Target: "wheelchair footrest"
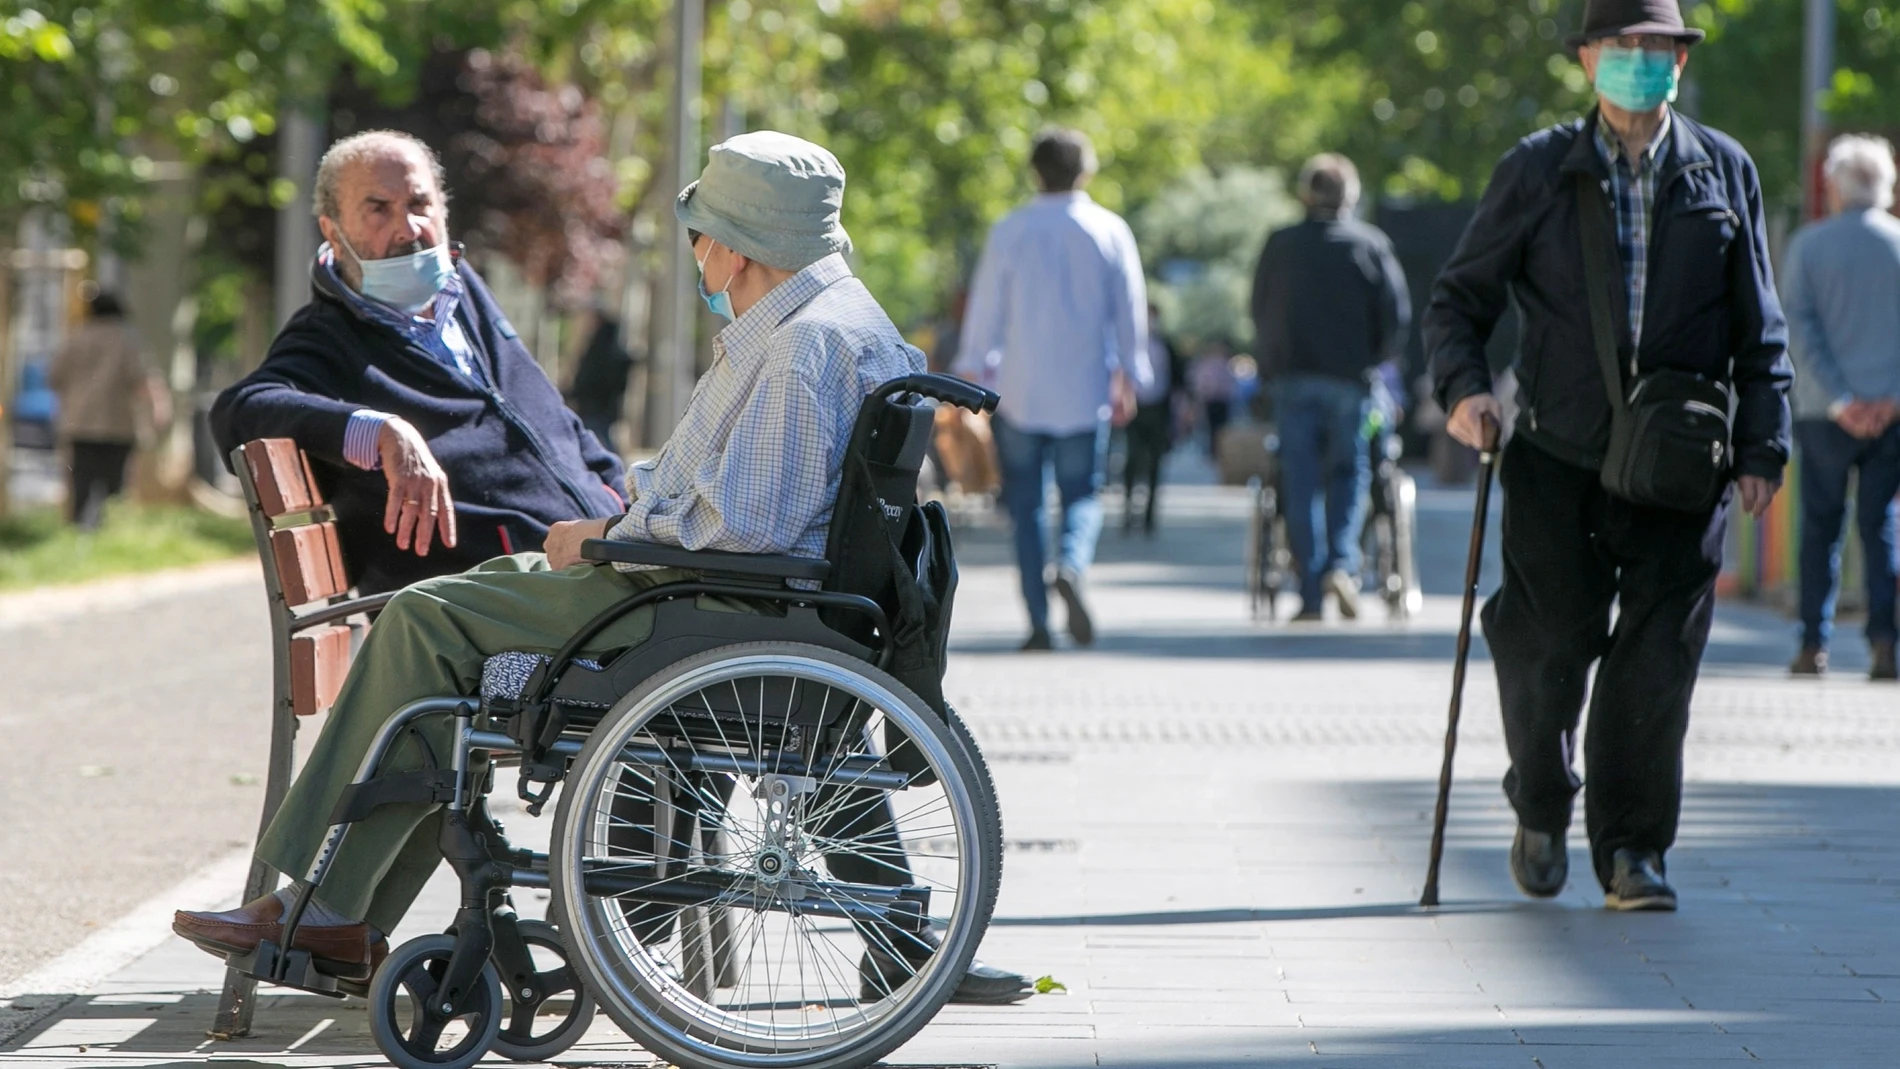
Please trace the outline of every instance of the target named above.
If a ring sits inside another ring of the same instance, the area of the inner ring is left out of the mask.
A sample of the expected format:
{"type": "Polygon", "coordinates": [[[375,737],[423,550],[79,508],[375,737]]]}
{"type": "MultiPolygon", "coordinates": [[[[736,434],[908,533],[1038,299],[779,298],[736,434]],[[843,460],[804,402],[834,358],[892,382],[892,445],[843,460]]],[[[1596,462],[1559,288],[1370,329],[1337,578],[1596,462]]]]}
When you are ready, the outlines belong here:
{"type": "Polygon", "coordinates": [[[368,989],[368,979],[354,980],[334,976],[320,970],[311,954],[303,950],[284,951],[274,942],[265,939],[252,951],[246,954],[226,956],[230,968],[259,982],[291,988],[340,999],[348,995],[366,996],[368,989]]]}

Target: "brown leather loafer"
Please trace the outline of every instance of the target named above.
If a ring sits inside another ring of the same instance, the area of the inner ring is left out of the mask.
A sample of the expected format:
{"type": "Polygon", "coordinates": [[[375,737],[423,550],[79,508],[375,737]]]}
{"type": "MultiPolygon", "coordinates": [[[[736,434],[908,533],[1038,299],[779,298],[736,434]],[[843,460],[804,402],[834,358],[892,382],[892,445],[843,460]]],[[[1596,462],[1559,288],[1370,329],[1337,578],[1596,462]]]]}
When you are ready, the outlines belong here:
{"type": "MultiPolygon", "coordinates": [[[[250,953],[264,940],[281,941],[284,907],[277,897],[269,894],[235,910],[220,912],[175,911],[173,932],[216,956],[250,953]]],[[[367,978],[388,954],[388,942],[380,936],[372,940],[367,923],[327,926],[303,923],[296,930],[295,949],[309,951],[322,972],[345,978],[367,978]]]]}

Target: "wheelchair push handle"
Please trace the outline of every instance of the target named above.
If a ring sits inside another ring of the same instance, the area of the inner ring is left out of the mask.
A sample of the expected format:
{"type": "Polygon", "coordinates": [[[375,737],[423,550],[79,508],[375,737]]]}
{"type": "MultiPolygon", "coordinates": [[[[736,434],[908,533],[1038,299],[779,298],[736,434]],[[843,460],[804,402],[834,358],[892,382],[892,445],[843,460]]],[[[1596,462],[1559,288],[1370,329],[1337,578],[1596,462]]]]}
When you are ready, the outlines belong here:
{"type": "Polygon", "coordinates": [[[979,413],[993,412],[1000,400],[999,395],[978,385],[947,375],[929,373],[905,376],[885,383],[876,391],[879,397],[888,398],[905,393],[913,393],[979,413]]]}

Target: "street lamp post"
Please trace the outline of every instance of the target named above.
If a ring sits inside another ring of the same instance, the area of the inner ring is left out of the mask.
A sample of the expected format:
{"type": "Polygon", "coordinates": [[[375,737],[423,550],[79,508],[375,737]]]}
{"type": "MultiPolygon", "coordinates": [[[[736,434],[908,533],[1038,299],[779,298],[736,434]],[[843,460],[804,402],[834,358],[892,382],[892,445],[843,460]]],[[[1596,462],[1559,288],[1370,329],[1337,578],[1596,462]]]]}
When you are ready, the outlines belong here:
{"type": "MultiPolygon", "coordinates": [[[[650,436],[656,443],[677,424],[684,412],[695,380],[697,273],[692,251],[673,211],[662,212],[661,224],[666,244],[664,297],[656,303],[659,314],[649,380],[653,403],[648,410],[656,416],[650,436]]],[[[703,0],[675,0],[675,65],[672,108],[673,133],[674,189],[682,188],[696,177],[700,152],[701,45],[703,34],[703,0]]]]}
{"type": "Polygon", "coordinates": [[[1827,133],[1826,117],[1822,109],[1822,102],[1831,85],[1832,77],[1835,28],[1835,0],[1806,0],[1805,41],[1802,81],[1802,113],[1801,117],[1803,210],[1805,218],[1817,218],[1826,214],[1821,168],[1827,133]]]}

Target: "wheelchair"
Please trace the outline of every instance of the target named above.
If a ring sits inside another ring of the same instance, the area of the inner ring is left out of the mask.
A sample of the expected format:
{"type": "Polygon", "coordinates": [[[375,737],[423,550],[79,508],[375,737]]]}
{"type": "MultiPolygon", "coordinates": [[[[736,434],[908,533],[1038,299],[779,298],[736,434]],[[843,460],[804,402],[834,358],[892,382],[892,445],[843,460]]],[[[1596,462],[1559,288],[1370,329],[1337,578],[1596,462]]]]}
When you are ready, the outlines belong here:
{"type": "MultiPolygon", "coordinates": [[[[1423,601],[1416,568],[1416,481],[1399,466],[1403,446],[1396,433],[1382,431],[1371,438],[1372,459],[1369,498],[1362,531],[1362,554],[1375,591],[1394,620],[1408,619],[1422,608],[1423,601]]],[[[1252,619],[1275,620],[1277,595],[1291,582],[1297,582],[1299,564],[1292,553],[1281,508],[1283,498],[1278,436],[1269,432],[1265,440],[1268,463],[1266,472],[1249,479],[1250,507],[1245,556],[1245,582],[1252,619]]]]}
{"type": "Polygon", "coordinates": [[[372,1036],[396,1066],[465,1069],[491,1051],[513,1060],[542,1061],[569,1048],[600,1010],[648,1051],[684,1069],[853,1069],[871,1064],[916,1034],[949,999],[974,957],[999,893],[1003,837],[993,783],[975,741],[940,694],[944,642],[957,576],[941,505],[915,503],[916,480],[933,427],[933,401],[993,411],[997,395],[944,375],[912,375],[886,383],[862,402],[823,559],[727,553],[598,540],[585,543],[588,560],[686,569],[696,576],[646,589],[592,620],[553,656],[505,652],[485,662],[480,696],[447,695],[410,703],[389,717],[332,817],[332,825],[285,918],[283,939],[231,960],[239,971],[268,983],[368,999],[372,1036]],[[441,802],[441,851],[460,881],[460,904],[451,929],[397,946],[365,985],[323,975],[295,945],[295,930],[350,826],[384,803],[441,802]],[[519,792],[533,815],[555,800],[549,852],[514,849],[485,807],[498,755],[519,755],[519,792]],[[381,757],[419,716],[453,715],[457,740],[444,764],[378,775],[381,757]],[[653,604],[654,629],[638,646],[586,660],[576,655],[616,618],[653,604]],[[510,887],[548,888],[550,923],[518,919],[507,900],[510,887]]]}

